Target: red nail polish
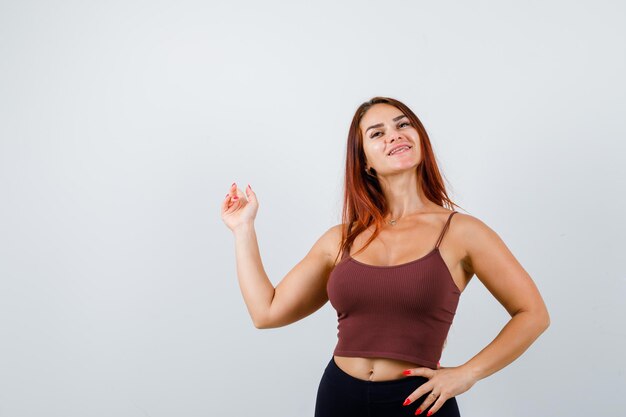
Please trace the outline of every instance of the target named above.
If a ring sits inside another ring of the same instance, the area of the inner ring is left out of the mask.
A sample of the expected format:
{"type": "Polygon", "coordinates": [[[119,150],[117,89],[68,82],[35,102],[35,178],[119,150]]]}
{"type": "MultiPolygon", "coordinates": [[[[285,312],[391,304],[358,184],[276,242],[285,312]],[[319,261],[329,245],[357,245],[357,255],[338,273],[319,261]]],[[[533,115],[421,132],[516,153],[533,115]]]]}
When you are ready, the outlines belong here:
{"type": "Polygon", "coordinates": [[[403,404],[403,406],[405,406],[411,403],[411,401],[408,397],[403,404]]]}
{"type": "Polygon", "coordinates": [[[410,370],[407,370],[403,371],[403,374],[406,375],[410,375],[411,373],[411,371],[410,370]]]}
{"type": "Polygon", "coordinates": [[[233,199],[233,200],[237,200],[238,198],[238,196],[234,196],[233,199]]]}
{"type": "Polygon", "coordinates": [[[417,415],[421,414],[422,410],[418,408],[415,414],[416,415],[417,415]]]}
{"type": "Polygon", "coordinates": [[[427,416],[431,416],[432,415],[432,411],[428,411],[427,416]]]}

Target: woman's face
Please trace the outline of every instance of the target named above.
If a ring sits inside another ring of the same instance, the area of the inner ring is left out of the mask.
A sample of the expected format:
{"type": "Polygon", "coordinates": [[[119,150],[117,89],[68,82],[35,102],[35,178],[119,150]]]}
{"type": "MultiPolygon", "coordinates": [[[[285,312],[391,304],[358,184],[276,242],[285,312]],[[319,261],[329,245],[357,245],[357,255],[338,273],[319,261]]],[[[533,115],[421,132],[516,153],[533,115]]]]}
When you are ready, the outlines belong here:
{"type": "Polygon", "coordinates": [[[366,159],[367,167],[373,167],[379,176],[387,174],[391,174],[413,168],[419,164],[421,157],[418,132],[407,117],[400,110],[393,106],[385,103],[380,103],[371,107],[361,119],[360,126],[363,139],[363,147],[366,159]],[[400,145],[410,147],[410,149],[390,154],[391,151],[400,145]]]}

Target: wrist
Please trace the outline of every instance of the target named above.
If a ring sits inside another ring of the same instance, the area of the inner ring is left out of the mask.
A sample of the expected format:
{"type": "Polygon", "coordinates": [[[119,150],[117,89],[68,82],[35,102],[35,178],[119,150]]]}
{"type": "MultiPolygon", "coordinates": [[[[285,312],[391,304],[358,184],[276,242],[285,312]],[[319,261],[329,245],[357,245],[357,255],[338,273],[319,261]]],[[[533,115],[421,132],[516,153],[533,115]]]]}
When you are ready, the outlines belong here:
{"type": "Polygon", "coordinates": [[[233,228],[233,234],[236,235],[243,233],[246,233],[254,229],[254,223],[255,222],[252,221],[248,222],[242,223],[233,228]]]}
{"type": "Polygon", "coordinates": [[[476,366],[475,365],[468,362],[460,366],[461,369],[466,372],[467,375],[476,382],[482,379],[483,377],[482,371],[476,366]]]}

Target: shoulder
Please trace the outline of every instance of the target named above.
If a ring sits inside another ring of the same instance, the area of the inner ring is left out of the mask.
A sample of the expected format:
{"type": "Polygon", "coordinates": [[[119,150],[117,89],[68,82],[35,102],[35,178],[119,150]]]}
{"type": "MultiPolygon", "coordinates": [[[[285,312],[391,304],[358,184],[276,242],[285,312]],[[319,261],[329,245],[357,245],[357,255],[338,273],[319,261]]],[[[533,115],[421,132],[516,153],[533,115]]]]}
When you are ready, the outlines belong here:
{"type": "Polygon", "coordinates": [[[483,233],[484,223],[474,216],[454,210],[447,210],[438,214],[437,222],[440,229],[449,221],[445,239],[447,240],[448,246],[454,246],[459,255],[462,254],[464,259],[468,254],[468,245],[470,244],[471,236],[477,233],[483,233]]]}
{"type": "Polygon", "coordinates": [[[342,224],[337,224],[330,227],[325,231],[323,233],[320,239],[323,239],[329,243],[340,243],[342,232],[344,225],[342,224]]]}
{"type": "Polygon", "coordinates": [[[468,224],[472,222],[474,218],[470,215],[464,214],[456,210],[444,209],[443,208],[432,213],[435,214],[430,218],[433,228],[440,230],[448,223],[448,228],[445,235],[453,235],[455,240],[460,235],[462,230],[468,227],[468,224]]]}
{"type": "MultiPolygon", "coordinates": [[[[459,241],[467,245],[490,234],[495,233],[492,229],[481,220],[475,216],[457,211],[450,220],[449,233],[454,234],[459,241]]],[[[449,214],[453,213],[449,210],[449,214]]]]}
{"type": "Polygon", "coordinates": [[[483,239],[495,233],[490,227],[481,220],[473,215],[457,212],[450,221],[454,223],[456,233],[464,242],[469,243],[478,239],[483,239]]]}
{"type": "Polygon", "coordinates": [[[319,250],[323,251],[330,265],[334,265],[334,260],[341,246],[342,230],[344,226],[343,224],[337,224],[330,227],[324,231],[315,244],[319,250]]]}
{"type": "Polygon", "coordinates": [[[464,254],[463,262],[467,270],[473,270],[477,257],[486,257],[505,246],[503,241],[497,233],[483,221],[477,217],[459,212],[453,216],[451,231],[455,236],[455,239],[463,249],[464,254]]]}
{"type": "MultiPolygon", "coordinates": [[[[324,234],[326,241],[326,248],[331,267],[335,267],[343,258],[344,260],[346,254],[343,253],[341,246],[343,242],[343,234],[345,230],[347,232],[348,224],[340,223],[329,228],[324,234]]],[[[367,235],[372,232],[368,228],[368,231],[362,232],[359,236],[367,235]]]]}

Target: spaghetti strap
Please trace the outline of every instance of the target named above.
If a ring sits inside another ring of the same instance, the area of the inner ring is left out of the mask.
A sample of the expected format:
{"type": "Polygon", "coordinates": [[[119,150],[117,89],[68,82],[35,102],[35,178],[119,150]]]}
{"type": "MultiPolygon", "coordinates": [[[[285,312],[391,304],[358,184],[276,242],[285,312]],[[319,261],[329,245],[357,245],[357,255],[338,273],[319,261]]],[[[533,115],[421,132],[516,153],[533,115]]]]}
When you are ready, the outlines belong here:
{"type": "Polygon", "coordinates": [[[445,233],[448,228],[452,217],[458,211],[453,211],[449,216],[447,221],[443,228],[443,229],[439,237],[435,246],[435,248],[438,248],[442,240],[445,233]]]}

